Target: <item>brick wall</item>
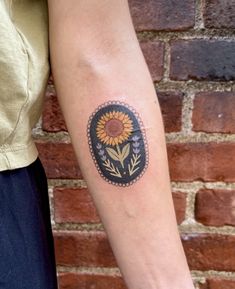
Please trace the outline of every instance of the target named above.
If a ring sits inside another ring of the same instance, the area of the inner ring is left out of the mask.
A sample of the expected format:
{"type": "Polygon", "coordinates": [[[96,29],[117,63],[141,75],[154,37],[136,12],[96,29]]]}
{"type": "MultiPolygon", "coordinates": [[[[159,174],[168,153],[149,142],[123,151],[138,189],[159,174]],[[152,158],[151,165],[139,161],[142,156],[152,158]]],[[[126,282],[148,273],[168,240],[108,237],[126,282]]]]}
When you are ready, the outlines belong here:
{"type": "MultiPolygon", "coordinates": [[[[235,0],[130,0],[131,11],[137,33],[157,91],[164,119],[168,149],[173,196],[180,230],[185,250],[196,286],[201,289],[222,289],[235,288],[235,109],[235,0]]],[[[46,96],[46,103],[41,123],[34,130],[35,139],[49,179],[49,183],[57,259],[61,289],[118,289],[125,288],[121,278],[101,224],[86,188],[72,150],[64,121],[57,103],[56,94],[52,83],[50,80],[46,96]]]]}

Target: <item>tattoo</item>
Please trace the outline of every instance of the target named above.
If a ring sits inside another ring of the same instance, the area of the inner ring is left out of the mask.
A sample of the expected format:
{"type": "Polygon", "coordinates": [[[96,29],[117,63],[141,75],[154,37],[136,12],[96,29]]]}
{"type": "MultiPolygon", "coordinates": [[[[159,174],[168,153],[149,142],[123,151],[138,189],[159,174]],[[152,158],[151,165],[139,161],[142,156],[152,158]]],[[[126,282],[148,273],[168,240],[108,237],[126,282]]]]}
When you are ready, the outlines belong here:
{"type": "Polygon", "coordinates": [[[136,111],[128,105],[124,103],[116,101],[111,101],[99,106],[89,119],[87,132],[88,136],[90,151],[95,164],[100,174],[107,182],[120,186],[128,186],[137,181],[144,173],[148,164],[148,151],[145,133],[142,122],[136,111]]]}

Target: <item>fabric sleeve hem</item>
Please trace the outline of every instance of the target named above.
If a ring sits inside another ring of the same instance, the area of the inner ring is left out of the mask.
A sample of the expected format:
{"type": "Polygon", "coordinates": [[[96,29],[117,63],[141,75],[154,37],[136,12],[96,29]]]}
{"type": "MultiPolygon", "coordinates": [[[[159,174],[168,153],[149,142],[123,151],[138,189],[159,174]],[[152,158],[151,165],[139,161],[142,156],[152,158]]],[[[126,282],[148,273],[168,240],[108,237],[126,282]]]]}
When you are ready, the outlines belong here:
{"type": "Polygon", "coordinates": [[[14,147],[14,146],[3,149],[0,150],[0,171],[9,170],[11,170],[28,166],[36,160],[38,156],[38,152],[36,146],[32,140],[28,145],[19,147],[14,147]]]}

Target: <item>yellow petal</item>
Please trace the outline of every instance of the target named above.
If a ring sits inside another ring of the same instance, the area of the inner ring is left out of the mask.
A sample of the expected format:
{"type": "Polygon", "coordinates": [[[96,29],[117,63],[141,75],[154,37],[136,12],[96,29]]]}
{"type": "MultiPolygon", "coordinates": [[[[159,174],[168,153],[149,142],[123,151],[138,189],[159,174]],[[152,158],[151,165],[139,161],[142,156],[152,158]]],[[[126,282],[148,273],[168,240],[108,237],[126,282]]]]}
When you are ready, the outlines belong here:
{"type": "Polygon", "coordinates": [[[102,119],[103,120],[99,120],[98,125],[104,125],[105,123],[106,122],[102,119]]]}
{"type": "Polygon", "coordinates": [[[107,134],[106,133],[102,133],[101,135],[100,133],[100,138],[104,139],[105,137],[106,139],[107,134]]]}
{"type": "Polygon", "coordinates": [[[122,122],[124,120],[125,116],[125,114],[121,113],[119,118],[122,122]]]}
{"type": "Polygon", "coordinates": [[[104,143],[108,144],[109,140],[109,136],[106,136],[103,141],[104,143]]]}
{"type": "Polygon", "coordinates": [[[119,142],[121,142],[122,143],[125,139],[122,134],[120,137],[119,135],[119,142]]]}

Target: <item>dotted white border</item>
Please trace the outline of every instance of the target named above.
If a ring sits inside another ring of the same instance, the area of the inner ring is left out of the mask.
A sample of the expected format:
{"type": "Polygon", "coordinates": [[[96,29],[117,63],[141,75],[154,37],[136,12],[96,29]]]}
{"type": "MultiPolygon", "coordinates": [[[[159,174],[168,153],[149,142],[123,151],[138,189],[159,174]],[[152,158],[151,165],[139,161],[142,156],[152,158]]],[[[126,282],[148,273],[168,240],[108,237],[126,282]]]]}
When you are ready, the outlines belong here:
{"type": "Polygon", "coordinates": [[[149,160],[148,144],[147,142],[146,135],[143,123],[139,115],[135,110],[135,109],[124,102],[118,101],[108,101],[98,106],[96,110],[93,112],[89,118],[87,128],[87,134],[89,147],[92,157],[93,160],[99,173],[104,180],[109,183],[118,186],[123,187],[127,187],[131,185],[137,181],[142,177],[146,170],[148,166],[149,160]],[[115,182],[110,180],[106,177],[103,174],[98,164],[95,156],[93,151],[91,139],[90,134],[90,128],[91,122],[97,112],[101,109],[108,106],[108,105],[112,105],[114,104],[126,106],[129,110],[131,110],[137,119],[140,126],[141,133],[143,137],[143,139],[145,150],[146,160],[145,165],[140,175],[133,180],[129,182],[124,184],[115,182]]]}

